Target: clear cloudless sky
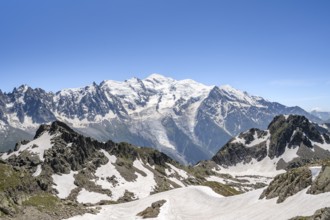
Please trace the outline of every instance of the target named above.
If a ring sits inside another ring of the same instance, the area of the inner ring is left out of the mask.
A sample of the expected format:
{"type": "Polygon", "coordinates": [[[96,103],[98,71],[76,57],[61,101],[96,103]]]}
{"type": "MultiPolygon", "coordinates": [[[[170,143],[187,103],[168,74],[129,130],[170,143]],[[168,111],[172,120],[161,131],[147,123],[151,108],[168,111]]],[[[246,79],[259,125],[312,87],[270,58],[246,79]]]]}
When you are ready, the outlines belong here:
{"type": "Polygon", "coordinates": [[[0,0],[0,89],[5,92],[10,92],[13,88],[23,84],[55,92],[61,89],[86,86],[94,81],[99,83],[103,80],[109,79],[122,81],[133,77],[144,78],[153,73],[159,73],[179,80],[189,78],[208,85],[219,85],[228,84],[240,90],[291,106],[297,105],[309,110],[316,108],[330,111],[330,0],[139,0],[0,0]]]}

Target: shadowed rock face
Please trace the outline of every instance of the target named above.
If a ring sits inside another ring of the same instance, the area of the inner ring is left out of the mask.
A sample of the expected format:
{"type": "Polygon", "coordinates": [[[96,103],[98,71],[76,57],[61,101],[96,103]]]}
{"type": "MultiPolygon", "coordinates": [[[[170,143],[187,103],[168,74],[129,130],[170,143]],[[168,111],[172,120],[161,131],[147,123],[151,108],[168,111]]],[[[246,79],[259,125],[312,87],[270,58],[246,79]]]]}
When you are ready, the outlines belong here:
{"type": "Polygon", "coordinates": [[[211,159],[217,163],[217,164],[225,166],[232,166],[241,163],[248,163],[253,159],[260,161],[267,157],[271,159],[280,158],[284,155],[287,150],[297,149],[297,155],[290,161],[279,160],[277,164],[277,169],[282,169],[298,167],[319,159],[324,159],[330,156],[329,150],[321,147],[325,144],[330,144],[329,133],[327,130],[311,122],[303,116],[294,115],[286,116],[281,115],[275,117],[268,127],[268,130],[251,129],[245,132],[244,132],[232,139],[220,149],[216,155],[211,159]]]}
{"type": "Polygon", "coordinates": [[[251,162],[252,159],[257,159],[255,160],[259,161],[263,159],[267,156],[267,148],[265,143],[262,143],[256,146],[247,148],[242,144],[238,143],[228,143],[211,159],[214,161],[218,164],[228,166],[232,166],[237,164],[238,163],[242,162],[247,163],[251,162]]]}
{"type": "Polygon", "coordinates": [[[287,119],[283,116],[276,116],[273,120],[268,127],[271,135],[269,150],[269,157],[272,158],[277,157],[283,154],[287,145],[289,148],[293,146],[299,146],[302,142],[306,147],[312,148],[312,141],[320,143],[325,143],[322,137],[322,133],[326,133],[327,131],[310,122],[306,117],[302,116],[294,116],[290,115],[287,119]]]}

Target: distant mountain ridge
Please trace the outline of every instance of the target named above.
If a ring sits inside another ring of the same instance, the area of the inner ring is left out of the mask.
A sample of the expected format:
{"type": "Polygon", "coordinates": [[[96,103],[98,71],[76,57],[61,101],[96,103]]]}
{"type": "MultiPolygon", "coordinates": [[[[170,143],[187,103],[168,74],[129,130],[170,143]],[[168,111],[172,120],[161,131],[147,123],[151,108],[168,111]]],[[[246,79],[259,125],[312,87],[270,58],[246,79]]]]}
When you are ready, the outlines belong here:
{"type": "Polygon", "coordinates": [[[76,89],[65,89],[56,93],[48,92],[39,88],[33,89],[25,85],[15,88],[11,93],[0,93],[0,141],[0,150],[5,150],[13,147],[16,142],[22,139],[32,138],[33,134],[40,124],[47,123],[56,120],[64,121],[72,127],[82,133],[102,141],[113,140],[117,142],[124,141],[137,145],[154,147],[182,162],[194,163],[203,159],[208,159],[224,144],[233,136],[252,127],[264,129],[276,114],[293,114],[304,115],[311,120],[319,122],[318,118],[298,107],[288,107],[275,102],[271,102],[259,97],[251,95],[228,86],[207,86],[191,80],[176,80],[157,74],[153,74],[145,79],[134,78],[121,82],[108,80],[100,83],[76,89]]]}
{"type": "Polygon", "coordinates": [[[311,114],[319,118],[325,122],[329,123],[330,121],[330,112],[322,111],[321,111],[314,110],[310,112],[311,114]]]}
{"type": "Polygon", "coordinates": [[[330,158],[330,132],[325,128],[313,123],[303,116],[294,115],[286,116],[281,115],[275,117],[269,125],[267,130],[251,129],[238,135],[232,139],[218,151],[218,153],[211,159],[225,169],[233,167],[237,168],[241,166],[244,172],[249,168],[255,171],[258,169],[264,172],[266,171],[275,172],[282,169],[289,169],[302,166],[316,161],[330,158]]]}

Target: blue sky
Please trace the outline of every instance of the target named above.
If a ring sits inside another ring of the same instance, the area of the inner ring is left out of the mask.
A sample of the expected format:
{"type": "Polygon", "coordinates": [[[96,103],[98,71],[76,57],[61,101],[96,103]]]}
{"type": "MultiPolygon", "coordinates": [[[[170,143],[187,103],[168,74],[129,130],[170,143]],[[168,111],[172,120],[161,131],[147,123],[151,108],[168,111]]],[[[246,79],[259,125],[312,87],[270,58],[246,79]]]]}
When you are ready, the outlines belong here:
{"type": "Polygon", "coordinates": [[[0,90],[7,92],[22,84],[27,84],[33,87],[41,87],[49,91],[57,91],[64,88],[79,87],[90,84],[94,81],[98,83],[105,79],[124,80],[133,77],[145,78],[152,73],[158,73],[177,79],[190,78],[208,85],[218,85],[227,84],[256,95],[291,106],[298,105],[308,110],[315,108],[330,111],[330,0],[231,0],[114,0],[2,0],[0,4],[0,90]]]}

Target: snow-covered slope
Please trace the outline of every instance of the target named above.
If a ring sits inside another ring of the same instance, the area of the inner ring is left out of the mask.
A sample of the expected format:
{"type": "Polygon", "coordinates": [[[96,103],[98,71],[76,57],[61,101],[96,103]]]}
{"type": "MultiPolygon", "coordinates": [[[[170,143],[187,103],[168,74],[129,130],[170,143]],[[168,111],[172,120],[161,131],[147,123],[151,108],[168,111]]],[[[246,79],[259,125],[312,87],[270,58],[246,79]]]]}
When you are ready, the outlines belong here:
{"type": "MultiPolygon", "coordinates": [[[[90,138],[82,136],[60,121],[56,121],[49,125],[42,125],[38,130],[33,141],[21,143],[18,143],[14,151],[10,151],[6,153],[0,154],[0,162],[9,164],[13,166],[22,168],[31,174],[42,190],[55,194],[58,198],[71,200],[87,204],[96,204],[102,202],[103,200],[115,202],[124,202],[147,197],[151,194],[189,185],[202,185],[209,184],[209,178],[221,177],[216,173],[207,168],[184,167],[164,154],[156,150],[149,148],[136,147],[126,143],[115,143],[111,141],[104,143],[99,142],[90,138]]],[[[226,182],[216,185],[215,187],[227,189],[226,195],[234,194],[239,192],[230,187],[226,182]]],[[[235,187],[239,190],[239,186],[249,183],[245,183],[235,187]]],[[[249,184],[249,188],[252,189],[254,185],[249,184]]],[[[224,181],[228,178],[223,178],[224,181]]]]}
{"type": "Polygon", "coordinates": [[[317,195],[306,194],[307,189],[303,190],[280,204],[276,203],[276,199],[259,199],[262,189],[230,197],[222,197],[216,194],[206,187],[198,186],[200,187],[193,186],[191,187],[177,189],[150,196],[146,198],[128,203],[116,205],[103,206],[100,212],[95,215],[91,214],[87,214],[70,218],[70,220],[83,220],[128,219],[140,219],[137,214],[145,209],[154,202],[165,199],[166,203],[160,208],[160,213],[156,219],[171,220],[183,219],[182,220],[218,219],[235,220],[239,219],[244,220],[263,220],[270,219],[285,220],[299,215],[301,216],[312,215],[318,209],[328,206],[330,203],[330,192],[317,195]]]}
{"type": "Polygon", "coordinates": [[[137,145],[153,147],[164,152],[181,161],[194,163],[202,159],[208,159],[224,144],[233,136],[252,127],[265,128],[275,115],[282,114],[302,114],[313,120],[319,120],[298,107],[287,107],[278,103],[270,102],[260,97],[253,96],[228,86],[207,86],[191,80],[176,80],[157,74],[153,74],[143,80],[134,78],[121,82],[109,80],[81,88],[63,90],[56,93],[48,93],[41,89],[33,89],[25,85],[15,89],[10,93],[0,93],[0,129],[8,131],[3,144],[0,148],[4,150],[14,147],[15,142],[27,138],[26,134],[30,134],[30,138],[41,123],[48,123],[57,119],[65,122],[86,135],[91,136],[101,141],[113,140],[118,142],[123,141],[129,142],[137,145]],[[12,129],[16,129],[16,135],[12,136],[12,129]],[[20,137],[18,130],[25,134],[20,137]]]}

